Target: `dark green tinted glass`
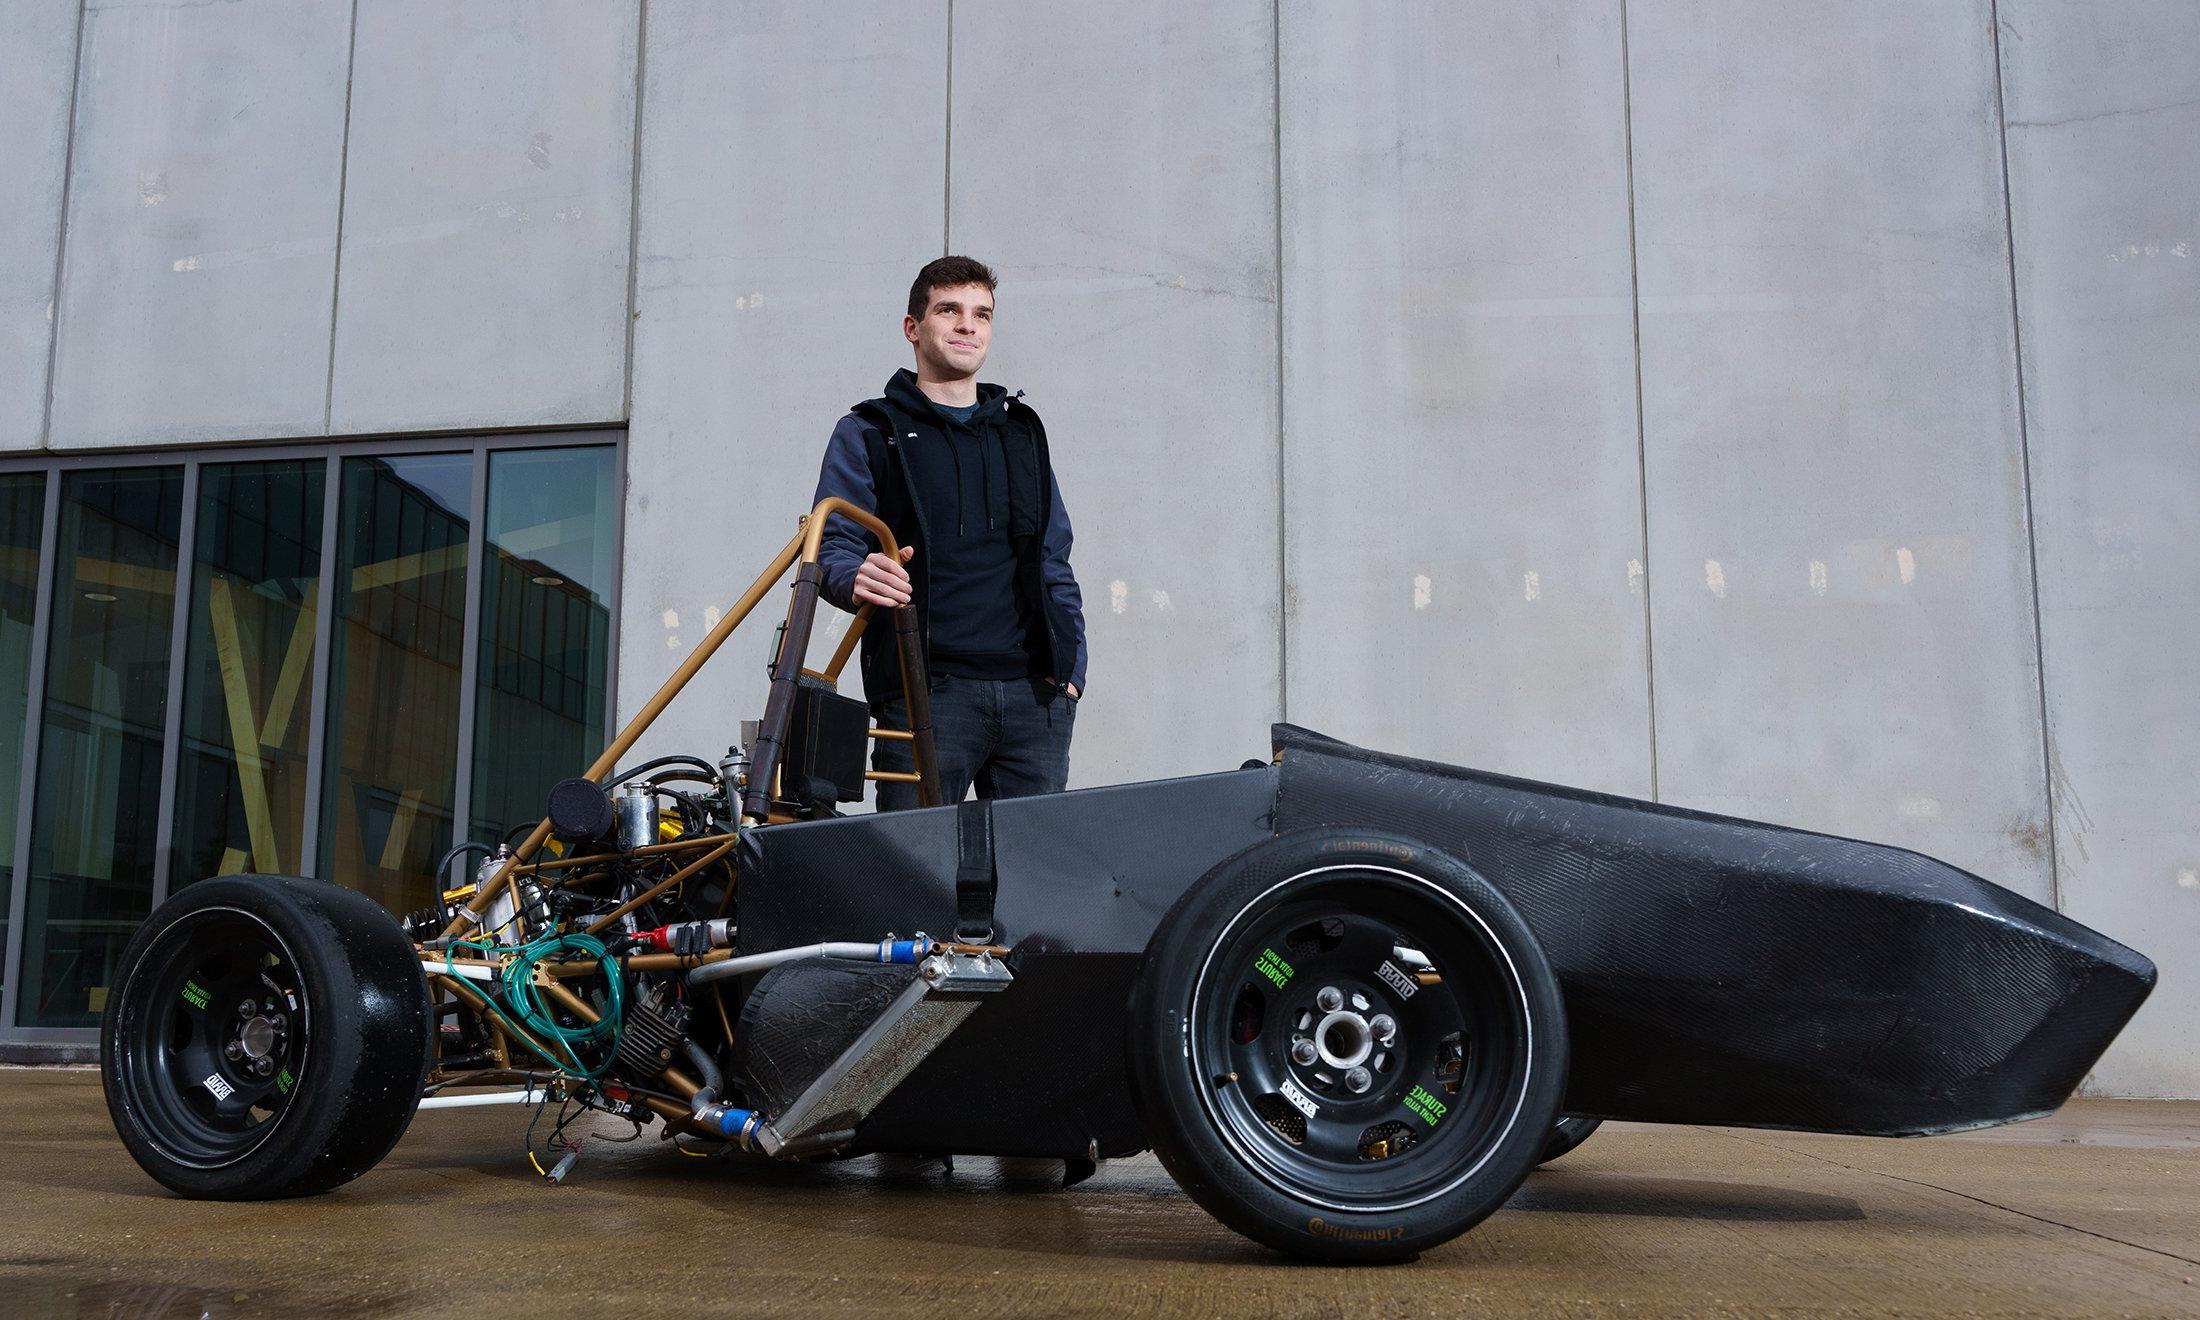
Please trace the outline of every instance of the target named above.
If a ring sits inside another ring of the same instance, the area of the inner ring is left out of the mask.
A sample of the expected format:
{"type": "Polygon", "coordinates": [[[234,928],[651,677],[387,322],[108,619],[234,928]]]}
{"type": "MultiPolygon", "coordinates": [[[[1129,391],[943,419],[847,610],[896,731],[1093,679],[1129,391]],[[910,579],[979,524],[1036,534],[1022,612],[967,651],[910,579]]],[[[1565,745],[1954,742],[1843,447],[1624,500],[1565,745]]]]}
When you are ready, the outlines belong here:
{"type": "Polygon", "coordinates": [[[307,743],[318,602],[326,464],[324,460],[210,465],[201,470],[194,562],[170,889],[219,873],[299,873],[307,786],[307,743]]]}
{"type": "Polygon", "coordinates": [[[64,478],[56,566],[23,937],[22,982],[16,1013],[18,1025],[46,1027],[96,1026],[121,952],[150,907],[154,881],[158,805],[181,514],[182,470],[171,467],[70,473],[64,478]]]}
{"type": "Polygon", "coordinates": [[[4,966],[9,929],[7,912],[12,895],[22,743],[26,720],[32,637],[46,478],[44,472],[0,474],[0,966],[4,966]]]}
{"type": "Polygon", "coordinates": [[[513,826],[540,820],[551,784],[584,772],[606,743],[611,594],[616,564],[615,452],[610,447],[498,452],[490,456],[480,663],[477,692],[470,837],[492,843],[513,826]]]}
{"type": "Polygon", "coordinates": [[[449,845],[455,806],[472,464],[470,454],[344,460],[330,678],[328,731],[317,874],[361,890],[399,913],[427,905],[434,862],[449,845]]]}

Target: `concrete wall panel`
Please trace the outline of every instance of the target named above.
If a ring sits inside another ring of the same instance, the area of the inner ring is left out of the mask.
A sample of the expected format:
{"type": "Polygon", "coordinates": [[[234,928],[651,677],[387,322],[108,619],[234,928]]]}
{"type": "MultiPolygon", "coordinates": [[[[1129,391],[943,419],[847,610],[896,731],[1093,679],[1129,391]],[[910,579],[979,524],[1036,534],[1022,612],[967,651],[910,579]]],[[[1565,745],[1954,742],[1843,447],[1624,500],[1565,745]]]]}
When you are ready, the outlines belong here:
{"type": "Polygon", "coordinates": [[[1995,95],[1989,4],[1796,6],[1638,2],[1629,8],[1658,760],[1666,800],[1918,848],[2040,899],[2050,898],[2046,807],[1995,95]]]}
{"type": "Polygon", "coordinates": [[[617,420],[624,412],[638,0],[483,0],[459,6],[439,0],[376,0],[358,9],[331,416],[337,434],[454,427],[515,426],[617,420]]]}
{"type": "Polygon", "coordinates": [[[179,1],[89,7],[84,17],[49,444],[56,448],[306,435],[322,431],[342,149],[349,0],[249,0],[217,5],[179,1]]]}
{"type": "MultiPolygon", "coordinates": [[[[898,328],[909,279],[943,249],[947,5],[878,0],[821,25],[812,6],[791,2],[734,8],[708,0],[651,0],[647,18],[633,402],[629,457],[619,709],[632,714],[792,533],[814,490],[827,436],[847,406],[875,394],[909,354],[898,328]]],[[[761,715],[771,629],[787,603],[777,591],[648,739],[652,750],[722,753],[741,719],[761,715]]],[[[819,662],[848,619],[828,606],[820,615],[819,662]]]]}
{"type": "Polygon", "coordinates": [[[1286,5],[1281,33],[1289,712],[1294,721],[1383,748],[1643,796],[1651,792],[1620,8],[1549,1],[1534,5],[1465,8],[1429,2],[1369,11],[1308,3],[1286,5]]]}
{"type": "Polygon", "coordinates": [[[0,125],[0,179],[9,180],[10,203],[0,220],[0,450],[34,449],[43,442],[44,412],[52,337],[55,269],[63,206],[63,183],[74,77],[79,7],[75,0],[37,0],[0,7],[0,125]]]}
{"type": "Polygon", "coordinates": [[[1186,6],[1161,0],[1049,10],[1042,34],[1024,4],[967,1],[955,5],[950,248],[992,263],[1001,275],[994,353],[985,376],[1021,390],[1046,421],[1064,497],[1078,530],[1073,562],[1083,589],[1093,658],[1071,777],[1076,785],[1222,769],[1267,752],[1267,723],[1279,713],[1273,8],[1264,2],[1186,6]]]}
{"type": "Polygon", "coordinates": [[[2200,136],[2200,10],[2175,0],[2091,7],[2001,0],[2001,43],[2052,759],[2056,855],[2064,910],[2154,957],[2163,969],[2157,993],[2096,1074],[2095,1089],[2139,1095],[2200,1095],[2191,1025],[2200,1015],[2200,676],[2190,646],[2200,624],[2200,379],[2192,354],[2200,332],[2200,136]]]}

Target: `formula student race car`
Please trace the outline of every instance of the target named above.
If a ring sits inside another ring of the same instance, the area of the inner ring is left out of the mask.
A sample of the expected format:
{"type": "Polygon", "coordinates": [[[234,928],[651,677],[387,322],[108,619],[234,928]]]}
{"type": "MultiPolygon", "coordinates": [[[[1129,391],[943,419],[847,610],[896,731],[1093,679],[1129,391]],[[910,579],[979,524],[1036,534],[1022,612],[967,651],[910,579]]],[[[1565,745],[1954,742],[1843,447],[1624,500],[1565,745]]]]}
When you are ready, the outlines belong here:
{"type": "MultiPolygon", "coordinates": [[[[1226,773],[879,815],[835,814],[862,795],[871,740],[907,739],[922,800],[938,803],[919,624],[909,607],[893,612],[911,729],[872,729],[866,706],[834,691],[868,609],[821,671],[804,666],[819,594],[819,537],[828,516],[852,518],[890,555],[891,533],[862,510],[828,499],[583,777],[562,781],[522,845],[487,853],[472,882],[401,922],[358,893],[314,879],[241,874],[192,883],[154,912],[127,950],[101,1031],[106,1097],[122,1142],[151,1177],[188,1198],[253,1199],[321,1193],[367,1172],[425,1108],[502,1102],[658,1125],[663,1136],[790,1159],[871,1152],[1059,1157],[1072,1183],[1104,1159],[1153,1148],[1184,1190],[1231,1228],[1279,1250],[1336,1262],[1404,1259],[1469,1229],[1602,1118],[1910,1136],[2015,1121],[2061,1105],[2153,986],[2150,961],[2064,916],[1947,865],[1907,851],[1372,752],[1278,725],[1269,758],[1226,773]],[[792,566],[797,570],[763,717],[722,760],[673,756],[619,769],[638,736],[792,566]]],[[[553,1181],[572,1163],[571,1142],[540,1150],[528,1154],[553,1181]]]]}

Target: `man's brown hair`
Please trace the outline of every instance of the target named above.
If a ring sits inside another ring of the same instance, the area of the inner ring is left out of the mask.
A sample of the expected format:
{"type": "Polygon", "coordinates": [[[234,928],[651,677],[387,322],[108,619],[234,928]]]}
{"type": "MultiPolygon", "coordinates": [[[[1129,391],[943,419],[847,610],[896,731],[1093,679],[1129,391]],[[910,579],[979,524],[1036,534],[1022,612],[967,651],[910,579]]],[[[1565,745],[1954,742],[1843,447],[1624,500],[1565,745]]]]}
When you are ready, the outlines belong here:
{"type": "Polygon", "coordinates": [[[994,272],[984,263],[970,257],[950,255],[929,262],[918,273],[909,293],[908,316],[921,321],[927,314],[930,295],[934,289],[976,284],[982,285],[990,292],[995,290],[997,282],[994,272]]]}

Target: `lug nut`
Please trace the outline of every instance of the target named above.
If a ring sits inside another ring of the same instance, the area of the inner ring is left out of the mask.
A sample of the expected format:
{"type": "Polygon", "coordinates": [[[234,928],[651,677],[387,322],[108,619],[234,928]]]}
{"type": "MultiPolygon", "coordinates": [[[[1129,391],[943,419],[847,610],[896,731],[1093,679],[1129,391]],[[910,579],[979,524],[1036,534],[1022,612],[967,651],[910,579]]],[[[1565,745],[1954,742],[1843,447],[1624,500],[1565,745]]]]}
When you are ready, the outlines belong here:
{"type": "Polygon", "coordinates": [[[1366,1067],[1354,1067],[1347,1072],[1344,1080],[1347,1088],[1354,1093],[1365,1093],[1372,1084],[1372,1075],[1366,1067]]]}
{"type": "Polygon", "coordinates": [[[238,1015],[244,1017],[253,1016],[257,1011],[257,1005],[254,1000],[246,999],[239,1003],[237,1010],[238,1015]]]}
{"type": "Polygon", "coordinates": [[[239,1059],[244,1052],[241,1042],[233,1040],[226,1045],[224,1050],[225,1056],[232,1061],[239,1059]]]}
{"type": "Polygon", "coordinates": [[[1341,992],[1333,986],[1324,986],[1317,992],[1316,1003],[1323,1012],[1332,1012],[1341,1007],[1343,1000],[1341,992]]]}
{"type": "Polygon", "coordinates": [[[274,1069],[274,1059],[270,1056],[263,1056],[255,1061],[254,1066],[255,1070],[259,1075],[264,1076],[271,1074],[274,1069]]]}
{"type": "Polygon", "coordinates": [[[1386,1014],[1376,1016],[1370,1020],[1369,1026],[1372,1033],[1381,1044],[1388,1045],[1392,1043],[1396,1035],[1397,1025],[1392,1017],[1386,1014]]]}
{"type": "Polygon", "coordinates": [[[1313,1041],[1307,1038],[1300,1037],[1291,1044],[1291,1056],[1294,1062],[1302,1066],[1311,1066],[1318,1057],[1318,1051],[1313,1041]]]}

